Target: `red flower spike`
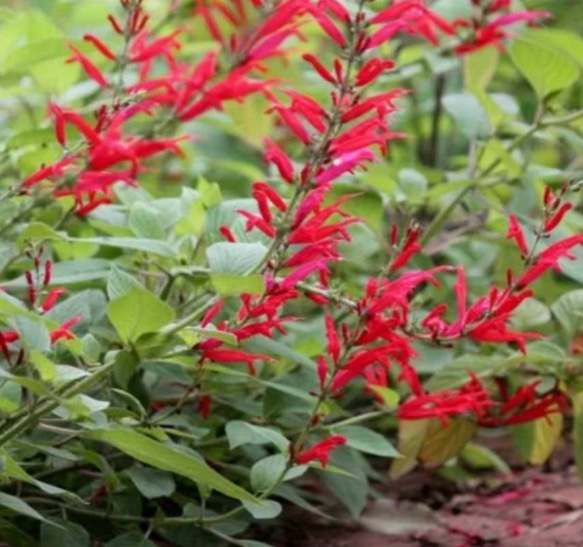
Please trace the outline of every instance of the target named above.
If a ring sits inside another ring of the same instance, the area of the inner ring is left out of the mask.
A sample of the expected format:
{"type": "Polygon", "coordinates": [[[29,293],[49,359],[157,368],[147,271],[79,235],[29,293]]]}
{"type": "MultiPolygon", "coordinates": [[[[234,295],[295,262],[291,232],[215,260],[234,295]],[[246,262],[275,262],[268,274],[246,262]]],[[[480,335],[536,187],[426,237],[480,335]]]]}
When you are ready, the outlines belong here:
{"type": "Polygon", "coordinates": [[[296,463],[300,465],[304,465],[316,460],[321,462],[322,467],[326,467],[331,453],[334,449],[346,443],[346,438],[341,435],[333,435],[321,442],[302,452],[296,456],[296,463]]]}

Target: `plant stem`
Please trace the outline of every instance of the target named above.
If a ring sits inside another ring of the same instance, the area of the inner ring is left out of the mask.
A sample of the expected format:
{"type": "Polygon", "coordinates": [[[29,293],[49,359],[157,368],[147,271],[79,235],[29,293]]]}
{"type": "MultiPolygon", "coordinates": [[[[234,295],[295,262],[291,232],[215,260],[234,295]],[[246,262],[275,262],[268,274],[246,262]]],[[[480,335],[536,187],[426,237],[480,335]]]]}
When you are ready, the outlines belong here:
{"type": "MultiPolygon", "coordinates": [[[[40,403],[34,410],[17,419],[0,433],[0,448],[12,439],[22,433],[35,426],[40,419],[51,412],[61,404],[59,400],[49,400],[40,403]]],[[[96,385],[113,369],[114,362],[101,366],[89,376],[84,378],[62,393],[62,399],[67,399],[84,392],[96,385]]]]}
{"type": "MultiPolygon", "coordinates": [[[[455,209],[465,198],[473,190],[480,187],[484,179],[488,177],[502,162],[502,158],[498,157],[489,164],[482,172],[478,173],[473,183],[470,184],[463,188],[445,208],[441,210],[429,226],[424,232],[420,240],[421,245],[424,246],[440,231],[442,227],[447,221],[455,209]]],[[[526,132],[522,134],[513,141],[506,150],[506,153],[510,153],[518,148],[543,126],[545,122],[539,121],[531,126],[526,132]]]]}

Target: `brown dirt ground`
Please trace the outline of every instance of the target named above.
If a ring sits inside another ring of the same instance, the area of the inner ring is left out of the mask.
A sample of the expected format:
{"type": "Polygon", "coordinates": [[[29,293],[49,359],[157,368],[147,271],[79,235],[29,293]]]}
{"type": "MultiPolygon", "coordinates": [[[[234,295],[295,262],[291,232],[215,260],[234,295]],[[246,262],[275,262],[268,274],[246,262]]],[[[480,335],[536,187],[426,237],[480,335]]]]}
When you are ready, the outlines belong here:
{"type": "Polygon", "coordinates": [[[555,457],[545,469],[537,468],[517,470],[510,476],[479,479],[460,487],[436,478],[435,474],[417,472],[384,487],[379,498],[368,507],[362,518],[352,521],[344,515],[333,521],[320,520],[302,513],[292,514],[277,528],[270,530],[262,539],[277,547],[472,547],[479,546],[502,547],[583,547],[583,490],[570,459],[572,452],[555,457]]]}

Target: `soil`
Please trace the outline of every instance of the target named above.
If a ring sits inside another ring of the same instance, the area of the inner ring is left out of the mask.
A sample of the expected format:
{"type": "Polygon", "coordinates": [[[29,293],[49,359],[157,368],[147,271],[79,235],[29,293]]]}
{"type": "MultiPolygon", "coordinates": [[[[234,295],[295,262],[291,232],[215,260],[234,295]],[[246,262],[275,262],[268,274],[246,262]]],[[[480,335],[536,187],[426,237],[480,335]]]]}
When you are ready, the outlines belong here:
{"type": "Polygon", "coordinates": [[[502,547],[583,547],[583,489],[569,455],[559,455],[545,468],[518,469],[508,476],[490,476],[460,484],[442,480],[428,472],[417,472],[385,486],[377,500],[371,503],[361,518],[353,521],[339,513],[333,521],[306,516],[305,512],[290,515],[278,528],[270,530],[262,540],[276,547],[472,547],[479,546],[502,547]]]}

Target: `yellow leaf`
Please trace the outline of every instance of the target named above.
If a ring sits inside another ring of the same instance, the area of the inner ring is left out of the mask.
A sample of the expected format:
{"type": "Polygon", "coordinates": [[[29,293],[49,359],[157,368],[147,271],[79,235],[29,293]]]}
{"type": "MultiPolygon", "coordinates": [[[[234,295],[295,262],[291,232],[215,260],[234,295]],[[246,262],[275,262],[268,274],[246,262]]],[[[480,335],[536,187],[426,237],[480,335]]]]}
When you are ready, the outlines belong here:
{"type": "Polygon", "coordinates": [[[399,420],[398,450],[402,457],[393,460],[389,473],[390,477],[394,479],[404,475],[413,469],[417,464],[417,455],[422,445],[432,420],[399,420]]]}
{"type": "Polygon", "coordinates": [[[547,416],[528,423],[522,424],[513,428],[513,434],[517,447],[519,453],[524,460],[533,465],[541,465],[549,458],[556,446],[561,436],[563,425],[563,415],[558,411],[547,416]]]}
{"type": "Polygon", "coordinates": [[[437,467],[442,465],[459,454],[466,444],[473,436],[477,428],[476,423],[467,419],[461,418],[452,418],[446,426],[439,419],[433,419],[428,430],[418,455],[419,460],[427,467],[437,467]]]}

